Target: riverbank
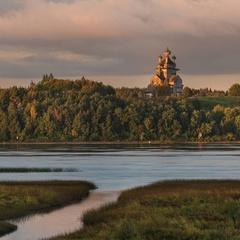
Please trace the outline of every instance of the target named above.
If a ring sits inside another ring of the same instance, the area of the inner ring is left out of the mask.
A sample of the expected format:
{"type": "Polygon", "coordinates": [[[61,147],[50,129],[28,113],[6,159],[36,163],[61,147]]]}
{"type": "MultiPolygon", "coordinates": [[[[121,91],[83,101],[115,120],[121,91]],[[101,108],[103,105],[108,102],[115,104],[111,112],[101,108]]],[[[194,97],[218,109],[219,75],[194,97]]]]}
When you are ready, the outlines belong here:
{"type": "Polygon", "coordinates": [[[3,181],[5,182],[0,182],[0,210],[4,208],[4,211],[0,211],[0,237],[12,231],[16,230],[16,226],[5,221],[14,219],[33,214],[33,213],[40,212],[49,211],[55,208],[64,206],[64,205],[79,201],[85,198],[89,195],[90,190],[97,188],[94,184],[86,181],[41,181],[21,182],[17,182],[13,181],[9,182],[3,181]]]}
{"type": "Polygon", "coordinates": [[[73,232],[82,227],[82,223],[81,219],[84,213],[89,210],[94,208],[98,208],[104,204],[111,202],[116,201],[118,196],[119,196],[119,192],[114,190],[103,191],[103,190],[98,189],[91,192],[87,198],[80,202],[71,204],[54,210],[50,212],[34,214],[25,219],[21,221],[12,221],[17,225],[18,229],[14,232],[9,235],[2,237],[1,240],[15,240],[38,239],[45,239],[62,234],[66,233],[73,232]]]}
{"type": "Polygon", "coordinates": [[[240,190],[240,180],[193,180],[189,181],[183,180],[174,180],[155,183],[147,186],[134,188],[123,192],[118,199],[117,203],[109,204],[97,210],[92,210],[86,213],[83,218],[84,225],[83,229],[69,235],[61,236],[52,239],[56,240],[83,239],[93,240],[97,239],[102,240],[106,239],[131,240],[142,239],[140,240],[155,239],[233,239],[238,239],[240,232],[240,210],[239,206],[240,190]]]}
{"type": "Polygon", "coordinates": [[[176,144],[180,145],[195,144],[195,145],[200,144],[240,144],[240,141],[179,141],[181,142],[175,141],[167,141],[163,142],[155,141],[139,141],[125,142],[115,141],[111,142],[103,141],[99,141],[97,142],[4,142],[0,143],[0,146],[9,145],[17,145],[21,146],[21,145],[25,146],[30,145],[40,145],[38,146],[45,145],[130,145],[128,146],[135,145],[176,145],[176,144]]]}

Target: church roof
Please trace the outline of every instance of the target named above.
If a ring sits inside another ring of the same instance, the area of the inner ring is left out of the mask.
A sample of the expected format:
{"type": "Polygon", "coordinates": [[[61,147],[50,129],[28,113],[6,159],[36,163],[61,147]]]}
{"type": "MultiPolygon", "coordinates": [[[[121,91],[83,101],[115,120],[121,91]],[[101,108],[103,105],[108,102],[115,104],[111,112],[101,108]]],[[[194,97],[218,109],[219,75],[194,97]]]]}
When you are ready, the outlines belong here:
{"type": "Polygon", "coordinates": [[[171,52],[168,48],[167,46],[167,48],[164,52],[165,56],[169,56],[171,53],[171,52]]]}
{"type": "MultiPolygon", "coordinates": [[[[176,67],[176,63],[172,61],[170,57],[168,57],[167,68],[168,68],[172,69],[170,68],[175,69],[176,67]]],[[[157,64],[164,68],[164,66],[166,63],[166,58],[164,58],[161,62],[161,63],[157,64]]],[[[178,68],[177,70],[179,70],[178,68]]]]}
{"type": "MultiPolygon", "coordinates": [[[[170,64],[176,66],[175,62],[172,61],[170,57],[168,57],[168,64],[170,64]]],[[[165,64],[166,62],[166,58],[162,60],[162,64],[165,64]]]]}

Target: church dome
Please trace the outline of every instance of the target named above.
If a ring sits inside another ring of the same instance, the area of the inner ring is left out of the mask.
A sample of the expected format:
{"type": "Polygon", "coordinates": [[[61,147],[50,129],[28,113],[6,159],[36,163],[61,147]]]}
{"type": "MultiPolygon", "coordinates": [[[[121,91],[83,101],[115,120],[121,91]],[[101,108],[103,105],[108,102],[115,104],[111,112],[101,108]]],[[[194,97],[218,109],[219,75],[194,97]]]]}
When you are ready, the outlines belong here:
{"type": "Polygon", "coordinates": [[[164,52],[164,54],[166,57],[170,55],[171,53],[171,51],[167,48],[164,52]]]}

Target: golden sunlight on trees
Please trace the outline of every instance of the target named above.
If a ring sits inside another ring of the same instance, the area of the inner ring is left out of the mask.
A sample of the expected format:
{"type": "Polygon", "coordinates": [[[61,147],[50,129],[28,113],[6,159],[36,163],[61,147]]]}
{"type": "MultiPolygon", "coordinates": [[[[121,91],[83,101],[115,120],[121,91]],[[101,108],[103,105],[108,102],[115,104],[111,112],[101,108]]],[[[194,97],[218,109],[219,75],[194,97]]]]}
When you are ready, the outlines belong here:
{"type": "Polygon", "coordinates": [[[228,95],[231,96],[240,96],[240,84],[234,83],[236,84],[234,84],[229,88],[228,95]]]}
{"type": "MultiPolygon", "coordinates": [[[[182,141],[195,141],[240,140],[240,97],[227,97],[224,92],[205,89],[196,90],[185,87],[182,96],[164,96],[170,94],[168,86],[157,89],[159,97],[145,98],[144,89],[134,88],[115,88],[83,78],[79,80],[60,80],[45,74],[43,80],[36,84],[32,84],[27,88],[18,88],[0,89],[0,142],[13,142],[17,141],[28,142],[35,142],[98,141],[154,141],[159,142],[182,141]],[[201,138],[198,140],[199,132],[201,132],[201,138]]],[[[237,89],[236,84],[229,89],[237,89]]]]}

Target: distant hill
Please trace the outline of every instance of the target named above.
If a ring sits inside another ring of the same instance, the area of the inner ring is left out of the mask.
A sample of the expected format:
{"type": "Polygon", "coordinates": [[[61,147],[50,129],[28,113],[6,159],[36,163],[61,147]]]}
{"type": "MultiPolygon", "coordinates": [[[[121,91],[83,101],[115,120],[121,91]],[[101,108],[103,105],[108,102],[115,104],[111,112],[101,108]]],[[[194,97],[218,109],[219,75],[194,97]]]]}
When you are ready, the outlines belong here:
{"type": "Polygon", "coordinates": [[[145,95],[145,89],[133,88],[116,88],[83,78],[79,81],[55,79],[52,75],[45,75],[38,84],[31,83],[28,88],[14,87],[0,90],[0,142],[47,142],[112,141],[117,142],[150,141],[163,143],[181,141],[225,141],[240,140],[240,97],[227,97],[225,92],[199,91],[192,91],[191,97],[162,97],[147,99],[145,95]]]}

